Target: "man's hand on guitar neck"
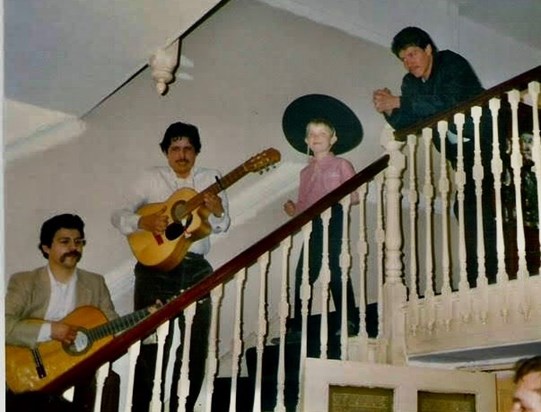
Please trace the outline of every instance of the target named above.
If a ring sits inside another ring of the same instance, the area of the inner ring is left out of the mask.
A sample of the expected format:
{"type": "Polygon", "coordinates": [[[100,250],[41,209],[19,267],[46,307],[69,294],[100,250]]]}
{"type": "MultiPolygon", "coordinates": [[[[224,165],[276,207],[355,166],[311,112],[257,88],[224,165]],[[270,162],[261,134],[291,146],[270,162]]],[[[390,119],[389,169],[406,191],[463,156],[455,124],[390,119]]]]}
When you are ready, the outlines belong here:
{"type": "Polygon", "coordinates": [[[138,226],[139,228],[156,234],[163,233],[166,229],[168,225],[168,215],[164,213],[168,210],[165,204],[158,212],[142,216],[141,217],[138,222],[138,226]]]}
{"type": "Polygon", "coordinates": [[[51,322],[51,338],[66,344],[70,344],[73,343],[77,335],[77,328],[74,326],[59,322],[51,322]]]}
{"type": "Polygon", "coordinates": [[[222,217],[225,211],[222,204],[222,199],[218,195],[211,193],[206,192],[203,196],[205,206],[211,213],[217,217],[222,217]]]}

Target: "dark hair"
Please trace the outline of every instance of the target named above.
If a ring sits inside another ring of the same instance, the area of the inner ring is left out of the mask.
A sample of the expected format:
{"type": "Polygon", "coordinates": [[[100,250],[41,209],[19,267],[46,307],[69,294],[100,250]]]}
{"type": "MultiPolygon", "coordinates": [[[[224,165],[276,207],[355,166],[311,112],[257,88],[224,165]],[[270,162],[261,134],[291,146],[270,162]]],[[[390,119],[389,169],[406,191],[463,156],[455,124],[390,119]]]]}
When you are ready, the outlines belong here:
{"type": "Polygon", "coordinates": [[[197,154],[201,151],[201,143],[200,139],[199,132],[196,126],[190,124],[179,122],[177,122],[172,124],[168,127],[160,144],[161,149],[164,154],[166,154],[172,142],[178,140],[182,138],[187,138],[197,154]]]}
{"type": "Polygon", "coordinates": [[[519,382],[522,378],[530,373],[535,372],[541,372],[541,356],[534,356],[534,357],[522,359],[516,362],[515,367],[514,383],[519,382]]]}
{"type": "Polygon", "coordinates": [[[417,27],[406,27],[394,36],[391,47],[393,54],[398,57],[400,52],[408,47],[412,46],[416,46],[426,50],[427,45],[431,45],[433,53],[437,53],[437,48],[430,36],[423,30],[417,27]]]}
{"type": "Polygon", "coordinates": [[[53,217],[44,222],[41,227],[39,249],[44,257],[48,260],[48,253],[43,252],[42,246],[51,247],[54,236],[59,229],[75,229],[79,231],[82,238],[84,238],[84,222],[78,215],[70,214],[61,214],[53,217]]]}

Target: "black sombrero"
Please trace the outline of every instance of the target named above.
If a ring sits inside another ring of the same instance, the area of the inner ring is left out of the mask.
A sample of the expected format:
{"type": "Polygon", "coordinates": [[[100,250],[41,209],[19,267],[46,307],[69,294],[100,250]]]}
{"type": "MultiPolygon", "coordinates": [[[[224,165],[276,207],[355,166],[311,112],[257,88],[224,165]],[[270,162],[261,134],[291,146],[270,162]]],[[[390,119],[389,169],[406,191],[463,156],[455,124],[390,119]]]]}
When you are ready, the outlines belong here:
{"type": "Polygon", "coordinates": [[[342,102],[330,96],[321,94],[310,94],[299,97],[288,105],[284,113],[282,121],[282,125],[284,133],[289,143],[297,150],[302,153],[307,153],[307,146],[305,142],[306,130],[306,126],[311,119],[322,118],[330,122],[335,128],[339,140],[333,145],[332,152],[335,154],[345,153],[359,145],[363,136],[363,129],[360,121],[352,110],[342,102]]]}

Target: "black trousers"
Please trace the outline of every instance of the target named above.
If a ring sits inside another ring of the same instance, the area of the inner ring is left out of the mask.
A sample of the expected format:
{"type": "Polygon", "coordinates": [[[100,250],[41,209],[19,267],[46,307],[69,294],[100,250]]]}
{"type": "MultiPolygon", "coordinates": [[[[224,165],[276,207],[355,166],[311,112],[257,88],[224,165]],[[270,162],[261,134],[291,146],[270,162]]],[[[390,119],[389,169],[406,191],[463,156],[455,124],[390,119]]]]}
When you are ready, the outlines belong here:
{"type": "MultiPolygon", "coordinates": [[[[188,253],[179,266],[168,272],[159,272],[138,263],[135,268],[135,282],[134,305],[136,310],[152,305],[159,299],[164,303],[177,296],[184,290],[203,279],[213,271],[211,265],[200,255],[188,253]]],[[[189,370],[190,389],[186,404],[186,411],[192,411],[200,391],[205,373],[205,366],[208,348],[208,339],[210,326],[211,310],[210,298],[208,296],[197,302],[196,313],[192,325],[190,345],[189,370]]],[[[142,344],[140,353],[136,365],[132,412],[148,412],[151,399],[157,351],[157,344],[142,344]]],[[[183,336],[181,338],[181,344],[176,348],[174,366],[170,391],[170,411],[176,411],[178,406],[178,384],[182,364],[183,336]]],[[[164,361],[162,377],[161,400],[165,398],[164,394],[168,390],[164,386],[168,359],[171,351],[174,323],[171,322],[164,349],[164,361]]],[[[184,315],[180,315],[178,321],[182,335],[184,334],[184,315]]]]}

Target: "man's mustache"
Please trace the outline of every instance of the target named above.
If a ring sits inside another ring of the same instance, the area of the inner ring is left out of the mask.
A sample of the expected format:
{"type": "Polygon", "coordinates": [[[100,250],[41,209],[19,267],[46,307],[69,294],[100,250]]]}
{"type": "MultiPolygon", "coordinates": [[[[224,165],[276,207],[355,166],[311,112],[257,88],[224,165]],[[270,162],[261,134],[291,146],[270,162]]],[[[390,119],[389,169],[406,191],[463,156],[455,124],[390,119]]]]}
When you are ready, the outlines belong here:
{"type": "Polygon", "coordinates": [[[61,262],[65,261],[68,257],[74,257],[78,259],[79,259],[83,256],[82,255],[81,253],[77,251],[72,251],[74,252],[70,252],[63,255],[62,256],[60,260],[61,260],[61,262]]]}

